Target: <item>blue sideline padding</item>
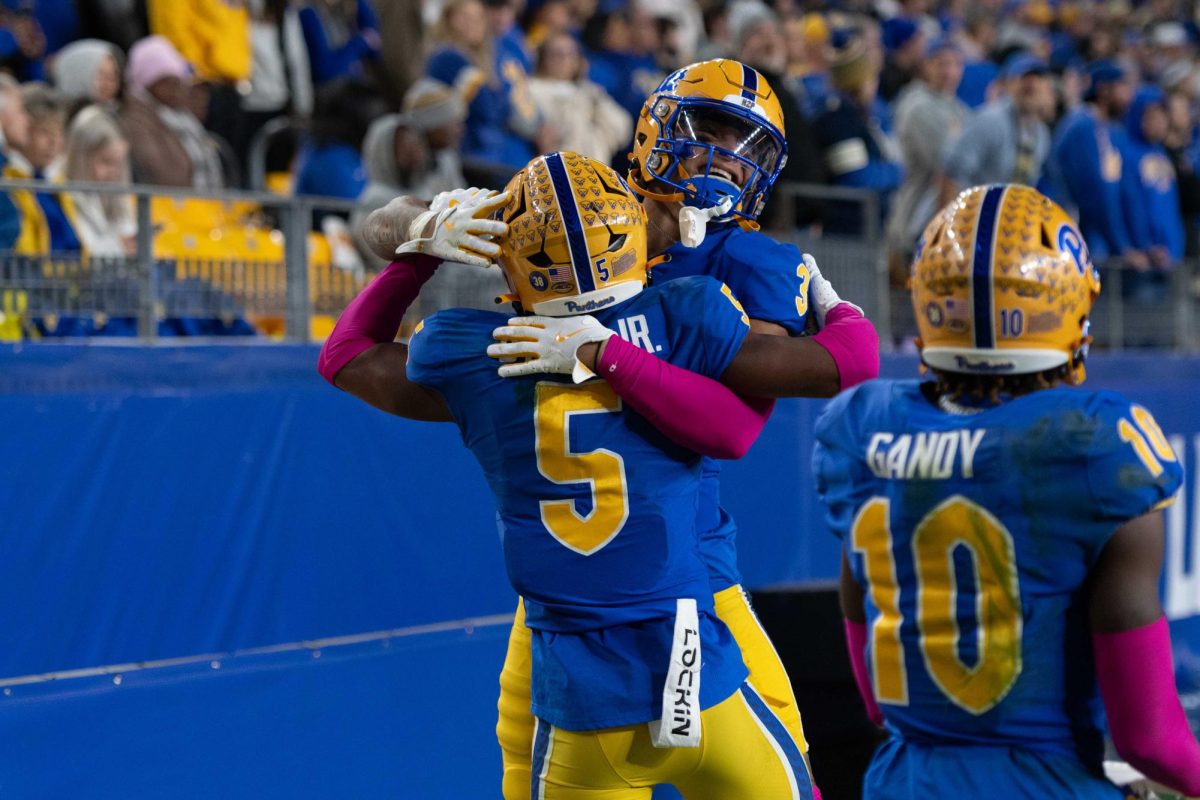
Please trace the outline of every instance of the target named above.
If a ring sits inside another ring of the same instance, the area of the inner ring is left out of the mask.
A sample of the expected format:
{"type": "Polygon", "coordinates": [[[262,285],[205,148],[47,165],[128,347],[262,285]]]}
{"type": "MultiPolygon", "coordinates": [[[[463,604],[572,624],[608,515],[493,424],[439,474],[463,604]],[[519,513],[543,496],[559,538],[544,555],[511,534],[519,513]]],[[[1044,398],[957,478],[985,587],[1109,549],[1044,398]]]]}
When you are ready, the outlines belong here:
{"type": "Polygon", "coordinates": [[[483,787],[499,786],[500,758],[493,731],[496,688],[511,616],[474,626],[263,653],[207,657],[187,663],[4,687],[0,701],[0,794],[10,798],[169,799],[311,798],[415,798],[443,800],[491,796],[483,787]],[[480,724],[491,708],[492,725],[480,724]]]}

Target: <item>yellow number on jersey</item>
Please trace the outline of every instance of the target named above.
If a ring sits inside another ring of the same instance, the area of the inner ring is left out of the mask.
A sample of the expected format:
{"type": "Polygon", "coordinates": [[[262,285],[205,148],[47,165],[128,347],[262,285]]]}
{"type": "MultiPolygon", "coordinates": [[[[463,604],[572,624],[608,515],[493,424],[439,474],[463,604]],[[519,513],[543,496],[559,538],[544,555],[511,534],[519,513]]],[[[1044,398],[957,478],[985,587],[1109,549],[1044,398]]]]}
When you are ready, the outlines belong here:
{"type": "Polygon", "coordinates": [[[581,453],[572,452],[570,448],[570,422],[574,415],[593,413],[619,413],[622,407],[621,401],[607,383],[593,382],[581,386],[553,383],[539,383],[536,388],[535,422],[537,467],[543,476],[557,484],[590,483],[592,490],[592,509],[587,515],[579,515],[573,500],[547,500],[540,503],[541,517],[544,527],[565,546],[584,555],[590,555],[601,549],[619,533],[628,518],[629,509],[624,462],[620,455],[603,448],[581,453]]]}
{"type": "Polygon", "coordinates": [[[1022,669],[1022,615],[1013,541],[1009,532],[991,513],[963,496],[954,496],[923,517],[913,533],[912,548],[918,583],[917,606],[922,655],[932,680],[950,700],[976,716],[989,710],[1007,695],[1022,669]],[[958,644],[962,635],[956,616],[957,583],[952,551],[961,544],[971,557],[977,585],[978,658],[972,668],[963,663],[958,654],[958,644]]]}
{"type": "Polygon", "coordinates": [[[1175,462],[1177,458],[1157,423],[1145,408],[1135,404],[1130,408],[1136,427],[1123,417],[1118,423],[1118,434],[1122,441],[1131,444],[1136,454],[1154,478],[1163,473],[1162,461],[1175,462]]]}
{"type": "Polygon", "coordinates": [[[721,291],[741,314],[741,318],[744,324],[749,325],[750,323],[749,319],[742,305],[733,294],[731,290],[726,284],[722,283],[721,291]]]}
{"type": "Polygon", "coordinates": [[[888,520],[889,504],[886,498],[874,497],[863,506],[854,520],[851,533],[852,549],[863,554],[872,600],[881,613],[872,628],[872,660],[873,684],[877,698],[882,702],[897,705],[908,705],[907,680],[900,636],[901,615],[899,607],[899,591],[894,560],[891,554],[891,537],[888,520]]]}
{"type": "MultiPolygon", "coordinates": [[[[916,578],[918,646],[930,677],[948,699],[971,714],[980,715],[995,706],[1011,689],[1022,669],[1022,621],[1018,578],[1012,536],[994,516],[966,497],[952,496],[924,517],[914,530],[911,547],[916,578]],[[952,553],[961,544],[971,556],[977,585],[978,659],[970,668],[958,656],[958,644],[962,636],[956,613],[957,580],[952,553]]],[[[875,496],[859,511],[851,530],[852,549],[863,554],[871,599],[880,612],[872,628],[873,681],[878,702],[904,706],[908,703],[907,673],[899,636],[903,621],[887,499],[875,496]]]]}
{"type": "Polygon", "coordinates": [[[808,292],[810,280],[810,273],[805,263],[801,262],[797,267],[796,274],[799,279],[799,287],[795,302],[798,316],[803,317],[807,312],[809,303],[808,298],[808,292]]]}

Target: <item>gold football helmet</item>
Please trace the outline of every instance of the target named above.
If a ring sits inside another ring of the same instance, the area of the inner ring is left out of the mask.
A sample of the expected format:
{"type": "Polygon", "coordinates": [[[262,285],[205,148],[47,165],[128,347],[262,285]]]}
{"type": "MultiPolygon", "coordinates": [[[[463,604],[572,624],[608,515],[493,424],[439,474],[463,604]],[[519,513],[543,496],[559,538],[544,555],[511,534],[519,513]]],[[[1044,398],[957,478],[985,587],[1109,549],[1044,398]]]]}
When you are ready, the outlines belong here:
{"type": "Polygon", "coordinates": [[[748,223],[756,220],[786,161],[787,151],[782,110],[775,92],[757,70],[732,59],[716,59],[688,65],[669,75],[646,100],[636,125],[629,177],[634,189],[649,197],[704,208],[714,207],[729,196],[733,208],[724,218],[737,218],[748,223]]]}
{"type": "Polygon", "coordinates": [[[526,312],[551,316],[589,313],[614,305],[640,292],[646,281],[646,214],[635,194],[615,171],[597,160],[571,152],[558,152],[535,158],[511,179],[506,188],[512,194],[497,216],[508,224],[508,233],[502,239],[498,260],[511,288],[526,312]]]}
{"type": "Polygon", "coordinates": [[[1035,373],[1068,364],[1067,382],[1077,384],[1085,379],[1084,361],[1089,343],[1089,316],[1101,283],[1079,229],[1063,209],[1032,187],[1009,184],[972,187],[964,191],[929,223],[917,245],[910,278],[922,360],[929,366],[949,372],[1000,375],[1035,373]]]}

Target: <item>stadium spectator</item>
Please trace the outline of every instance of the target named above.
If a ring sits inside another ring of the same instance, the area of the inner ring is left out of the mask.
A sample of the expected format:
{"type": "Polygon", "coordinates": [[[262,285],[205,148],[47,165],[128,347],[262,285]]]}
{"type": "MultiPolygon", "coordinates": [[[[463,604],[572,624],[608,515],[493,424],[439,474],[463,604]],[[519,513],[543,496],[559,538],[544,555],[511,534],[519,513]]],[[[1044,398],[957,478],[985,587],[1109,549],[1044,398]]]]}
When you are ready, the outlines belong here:
{"type": "Polygon", "coordinates": [[[468,108],[463,153],[465,157],[498,166],[498,173],[509,174],[522,166],[533,154],[539,135],[544,135],[542,121],[528,94],[527,77],[518,60],[498,55],[495,37],[488,31],[485,7],[477,0],[451,0],[443,9],[433,36],[437,46],[426,63],[426,75],[454,87],[461,93],[468,108]]]}
{"type": "Polygon", "coordinates": [[[1178,264],[1184,253],[1185,235],[1175,172],[1163,143],[1169,130],[1165,93],[1156,85],[1146,84],[1137,91],[1124,118],[1124,129],[1116,139],[1122,157],[1121,203],[1126,215],[1131,245],[1149,256],[1150,269],[1134,271],[1123,276],[1122,286],[1125,297],[1140,302],[1160,302],[1165,298],[1168,287],[1167,272],[1178,264]]]}
{"type": "Polygon", "coordinates": [[[784,24],[788,51],[788,62],[784,84],[797,99],[801,112],[811,118],[823,107],[824,99],[830,92],[828,55],[831,37],[830,29],[823,15],[816,13],[810,13],[803,16],[794,16],[787,19],[784,24]]]}
{"type": "Polygon", "coordinates": [[[956,44],[946,36],[932,42],[921,66],[920,78],[904,88],[896,99],[894,114],[896,135],[905,168],[905,181],[895,195],[887,230],[893,287],[904,288],[915,241],[940,205],[939,200],[943,171],[942,153],[947,143],[958,135],[968,114],[968,108],[955,94],[963,69],[963,57],[956,44]]]}
{"type": "Polygon", "coordinates": [[[996,34],[996,19],[993,10],[974,4],[967,9],[962,27],[956,34],[956,40],[964,56],[963,74],[956,95],[971,108],[979,108],[991,99],[989,89],[999,75],[999,70],[995,62],[989,58],[996,34]]]}
{"type": "Polygon", "coordinates": [[[55,87],[67,102],[79,108],[88,104],[98,104],[115,113],[121,88],[119,57],[116,47],[111,43],[95,39],[85,39],[68,44],[54,58],[50,71],[55,87]]]}
{"type": "Polygon", "coordinates": [[[296,8],[290,0],[249,0],[252,64],[248,92],[241,97],[243,120],[237,139],[231,142],[234,151],[245,158],[257,133],[270,119],[290,113],[301,119],[307,118],[312,112],[313,90],[308,53],[296,8]]]}
{"type": "Polygon", "coordinates": [[[425,29],[422,19],[422,0],[388,0],[377,7],[381,40],[387,43],[387,47],[381,47],[379,58],[379,75],[383,89],[392,108],[397,107],[408,89],[422,74],[425,61],[425,29]]]}
{"type": "Polygon", "coordinates": [[[371,86],[363,82],[343,80],[328,84],[317,90],[313,118],[307,140],[302,147],[297,160],[295,194],[340,198],[353,200],[359,197],[368,182],[361,155],[363,143],[369,126],[383,112],[383,102],[371,86]]]}
{"type": "Polygon", "coordinates": [[[198,116],[206,128],[231,146],[243,141],[242,129],[244,122],[241,101],[242,92],[248,88],[253,62],[249,15],[245,0],[145,0],[151,33],[166,37],[191,67],[199,80],[207,85],[206,113],[198,116]]]}
{"type": "MultiPolygon", "coordinates": [[[[44,251],[33,223],[37,219],[36,202],[31,192],[21,190],[0,193],[0,251],[30,254],[44,251]]],[[[25,110],[22,90],[19,83],[9,74],[0,72],[0,131],[3,135],[0,150],[0,174],[4,177],[22,177],[19,173],[10,173],[10,163],[15,155],[19,157],[18,150],[24,147],[28,138],[29,118],[25,110]]]]}
{"type": "MultiPolygon", "coordinates": [[[[781,87],[777,93],[786,132],[790,156],[779,178],[781,182],[820,184],[827,182],[828,175],[823,162],[816,155],[819,149],[812,123],[802,110],[795,96],[785,88],[787,84],[784,75],[788,60],[788,51],[780,18],[767,7],[761,5],[749,13],[743,12],[736,17],[737,26],[734,32],[735,58],[757,70],[771,87],[781,87]]],[[[798,197],[788,206],[788,200],[769,202],[763,213],[762,223],[768,227],[805,227],[819,222],[823,216],[823,205],[812,198],[798,197]]]]}
{"type": "Polygon", "coordinates": [[[6,3],[0,7],[0,69],[10,72],[21,81],[41,80],[44,76],[44,58],[46,54],[46,38],[37,19],[27,6],[6,3]]]}
{"type": "Polygon", "coordinates": [[[554,149],[572,151],[609,163],[626,152],[633,130],[633,118],[598,85],[587,79],[587,67],[576,39],[567,33],[556,33],[547,38],[538,50],[537,67],[529,85],[530,93],[539,112],[551,129],[554,149]]]}
{"type": "Polygon", "coordinates": [[[496,32],[495,47],[499,72],[504,73],[503,65],[505,61],[516,60],[527,75],[534,71],[534,60],[533,51],[522,28],[517,24],[518,0],[483,0],[489,30],[496,32]]]}
{"type": "MultiPolygon", "coordinates": [[[[94,105],[83,108],[71,122],[67,134],[62,177],[69,182],[86,182],[128,185],[130,181],[129,145],[116,121],[106,109],[94,105]]],[[[73,192],[69,194],[74,228],[80,239],[84,253],[92,257],[113,258],[133,255],[136,244],[136,219],[131,198],[123,195],[73,192]]]]}
{"type": "Polygon", "coordinates": [[[998,98],[972,114],[967,120],[960,136],[950,142],[944,156],[944,177],[939,205],[947,203],[961,190],[973,185],[1008,182],[1029,185],[1037,184],[1050,149],[1050,132],[1046,120],[1052,110],[1053,92],[1046,62],[1028,53],[1015,53],[1007,60],[1001,75],[1005,91],[998,98]]]}
{"type": "Polygon", "coordinates": [[[1190,257],[1200,254],[1197,238],[1198,224],[1200,218],[1200,138],[1195,110],[1189,93],[1176,84],[1167,96],[1168,130],[1164,143],[1176,173],[1180,198],[1180,208],[1185,227],[1185,254],[1190,257]]]}
{"type": "MultiPolygon", "coordinates": [[[[25,110],[29,119],[28,135],[23,146],[15,149],[5,170],[6,177],[42,180],[51,179],[53,169],[63,153],[65,140],[66,104],[60,95],[48,85],[40,82],[25,84],[22,90],[25,110]]],[[[66,211],[60,193],[40,190],[34,195],[37,205],[23,209],[26,224],[32,228],[38,242],[36,250],[40,253],[79,253],[80,242],[66,211]]]]}
{"type": "Polygon", "coordinates": [[[906,85],[916,78],[926,48],[927,40],[917,23],[905,17],[895,17],[885,21],[882,26],[883,44],[886,52],[884,65],[879,82],[878,96],[885,101],[893,102],[906,85]]]}
{"type": "Polygon", "coordinates": [[[171,186],[185,186],[210,190],[223,188],[224,180],[217,147],[189,107],[188,87],[191,80],[191,70],[188,63],[164,36],[150,36],[131,47],[126,71],[127,92],[121,107],[120,120],[128,141],[137,143],[132,152],[134,176],[137,182],[171,186]]]}
{"type": "MultiPolygon", "coordinates": [[[[465,186],[459,150],[467,111],[458,94],[450,87],[424,77],[411,87],[405,97],[403,113],[383,115],[372,123],[364,139],[362,158],[368,182],[351,217],[351,231],[357,231],[368,214],[402,194],[424,199],[465,186]]],[[[359,242],[359,248],[368,260],[381,268],[387,264],[371,254],[370,248],[359,242]]]]}
{"type": "Polygon", "coordinates": [[[352,78],[360,79],[367,78],[367,64],[377,59],[381,48],[378,17],[370,0],[314,0],[302,4],[299,10],[299,17],[308,51],[313,84],[318,87],[339,79],[352,78]]]}
{"type": "Polygon", "coordinates": [[[1127,266],[1141,271],[1152,266],[1146,254],[1134,247],[1129,235],[1120,190],[1122,167],[1121,153],[1112,139],[1130,103],[1133,88],[1123,69],[1113,61],[1100,61],[1089,66],[1090,85],[1083,106],[1073,111],[1060,123],[1051,147],[1049,188],[1059,193],[1078,210],[1079,224],[1094,258],[1101,262],[1111,257],[1121,257],[1127,266]]]}
{"type": "MultiPolygon", "coordinates": [[[[643,35],[633,29],[635,24],[629,9],[600,11],[587,19],[582,35],[589,66],[589,79],[602,86],[635,120],[639,115],[644,99],[659,83],[663,75],[654,57],[653,50],[646,51],[643,35]]],[[[736,24],[734,20],[736,6],[728,15],[731,32],[736,24]]]]}
{"type": "MultiPolygon", "coordinates": [[[[831,65],[831,82],[835,91],[826,99],[825,110],[814,120],[814,129],[824,162],[835,185],[872,189],[879,193],[881,213],[886,214],[888,196],[903,182],[904,170],[896,145],[884,131],[879,118],[871,109],[878,85],[879,68],[863,36],[854,36],[836,55],[831,65]]],[[[827,229],[839,233],[858,233],[862,231],[862,214],[856,209],[852,212],[844,208],[844,204],[831,204],[826,221],[827,229]]]]}

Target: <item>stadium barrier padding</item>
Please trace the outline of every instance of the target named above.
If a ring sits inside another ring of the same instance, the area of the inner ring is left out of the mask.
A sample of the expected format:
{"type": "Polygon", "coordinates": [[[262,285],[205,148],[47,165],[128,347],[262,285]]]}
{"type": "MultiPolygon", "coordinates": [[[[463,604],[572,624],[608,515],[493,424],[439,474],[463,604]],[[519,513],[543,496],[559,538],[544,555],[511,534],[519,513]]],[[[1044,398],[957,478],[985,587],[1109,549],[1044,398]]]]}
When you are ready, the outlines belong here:
{"type": "MultiPolygon", "coordinates": [[[[283,797],[382,796],[424,798],[494,796],[500,756],[492,738],[496,678],[504,651],[504,624],[457,636],[446,632],[367,637],[405,646],[342,642],[321,652],[345,651],[345,657],[314,659],[303,645],[262,652],[280,645],[511,613],[516,599],[505,579],[490,494],[453,426],[393,419],[329,387],[316,373],[314,346],[118,346],[46,344],[0,347],[0,651],[0,794],[15,797],[191,797],[283,797]],[[30,680],[30,676],[165,660],[182,663],[30,680]]],[[[757,588],[836,577],[839,547],[822,522],[810,479],[811,431],[820,401],[783,401],[748,458],[726,466],[722,495],[741,528],[739,552],[746,585],[757,588]]],[[[1200,359],[1152,353],[1092,357],[1088,387],[1119,390],[1152,409],[1189,469],[1184,500],[1168,511],[1168,551],[1164,598],[1173,623],[1180,690],[1200,700],[1200,566],[1197,453],[1200,448],[1200,359]]],[[[885,357],[885,377],[915,376],[914,357],[885,357]]]]}

